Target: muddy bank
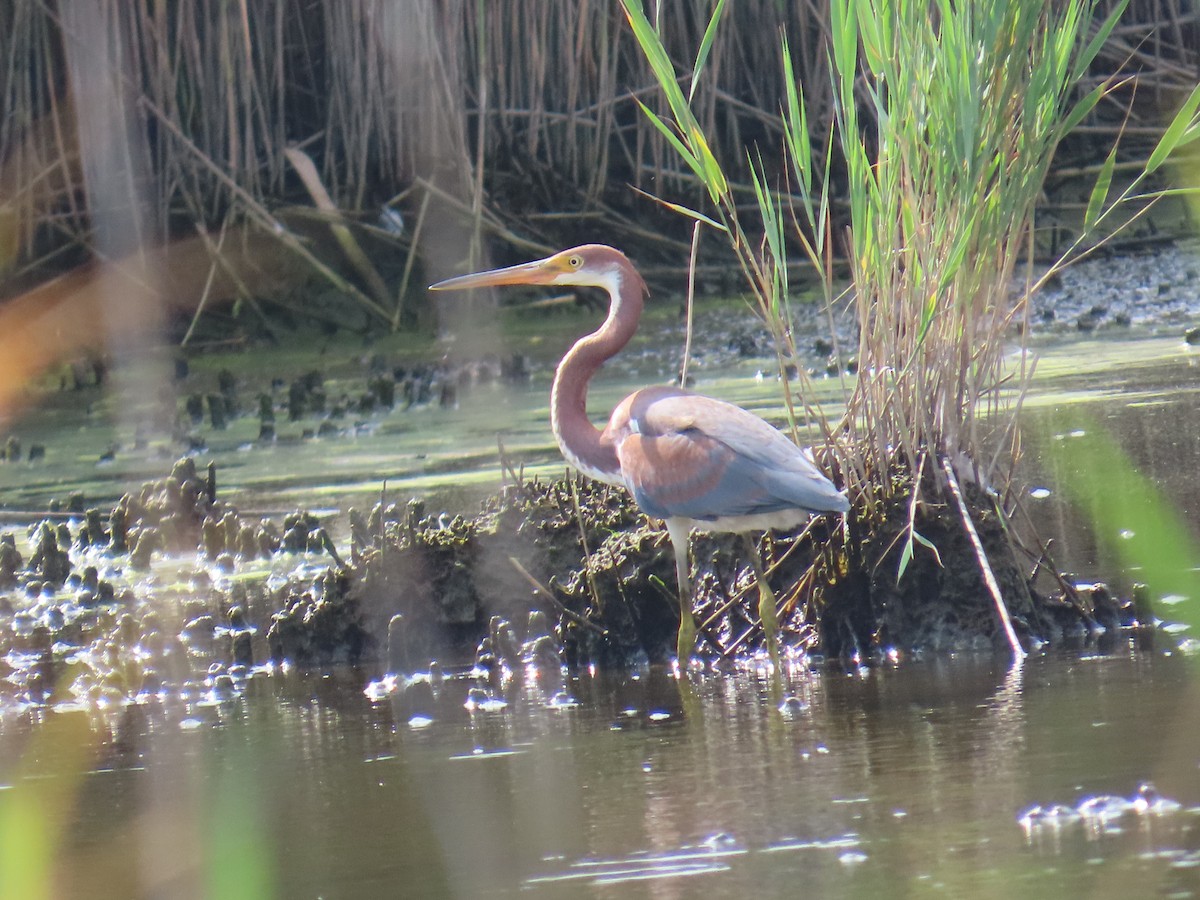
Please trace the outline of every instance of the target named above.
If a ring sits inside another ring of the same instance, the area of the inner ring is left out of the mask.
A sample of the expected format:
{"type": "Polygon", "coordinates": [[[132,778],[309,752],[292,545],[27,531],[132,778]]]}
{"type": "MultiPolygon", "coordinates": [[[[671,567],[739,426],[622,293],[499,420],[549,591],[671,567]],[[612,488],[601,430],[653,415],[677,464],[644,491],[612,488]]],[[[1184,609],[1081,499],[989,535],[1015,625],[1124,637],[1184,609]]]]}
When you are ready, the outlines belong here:
{"type": "MultiPolygon", "coordinates": [[[[624,491],[584,480],[509,484],[471,518],[429,513],[416,501],[353,512],[350,551],[341,554],[316,516],[301,511],[277,521],[248,518],[218,495],[215,474],[185,458],[167,476],[126,495],[111,510],[80,509],[0,537],[0,702],[114,702],[184,684],[220,695],[234,690],[251,672],[284,664],[308,668],[364,665],[369,672],[413,671],[435,659],[509,668],[533,661],[613,666],[667,661],[679,622],[671,550],[664,533],[636,509],[624,491]]],[[[920,515],[917,526],[941,556],[918,549],[903,579],[895,581],[906,502],[900,499],[870,530],[854,515],[847,533],[838,521],[818,519],[800,534],[768,536],[761,545],[772,584],[782,604],[783,643],[787,650],[869,661],[896,651],[944,651],[998,646],[996,618],[956,513],[933,502],[920,515]]],[[[976,496],[974,519],[1023,640],[1029,645],[1115,635],[1149,616],[1099,586],[1040,592],[1015,562],[995,513],[976,496]]],[[[761,648],[752,573],[734,537],[697,536],[693,542],[693,573],[702,657],[746,657],[761,648]]]]}

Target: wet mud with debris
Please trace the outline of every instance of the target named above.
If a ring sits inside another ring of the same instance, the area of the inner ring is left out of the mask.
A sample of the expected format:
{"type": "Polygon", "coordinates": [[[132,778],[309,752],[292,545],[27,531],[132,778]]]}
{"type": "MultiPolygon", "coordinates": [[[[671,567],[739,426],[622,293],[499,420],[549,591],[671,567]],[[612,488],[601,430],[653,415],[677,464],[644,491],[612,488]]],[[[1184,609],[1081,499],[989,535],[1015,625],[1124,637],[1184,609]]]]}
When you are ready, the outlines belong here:
{"type": "MultiPolygon", "coordinates": [[[[309,669],[356,666],[370,673],[424,671],[432,660],[473,661],[484,683],[493,669],[531,664],[625,666],[668,661],[678,625],[673,556],[664,531],[638,511],[624,491],[583,479],[509,484],[472,517],[428,513],[419,501],[351,512],[351,544],[344,558],[316,515],[300,511],[277,521],[250,518],[216,495],[216,474],[184,458],[167,476],[126,495],[111,510],[87,509],[74,497],[75,511],[0,535],[0,704],[116,704],[165,690],[188,689],[219,699],[234,694],[252,672],[288,665],[309,669]]],[[[917,526],[939,549],[941,561],[919,551],[899,584],[895,576],[906,502],[899,500],[869,536],[852,517],[847,545],[840,521],[817,519],[801,534],[766,537],[762,547],[772,585],[784,606],[782,641],[787,651],[868,660],[899,650],[954,650],[998,645],[995,614],[956,515],[928,503],[917,526]]],[[[1082,640],[1137,624],[1136,605],[1116,601],[1102,586],[1041,594],[1003,551],[1007,540],[994,512],[982,511],[976,522],[1018,627],[1027,642],[1082,640]]],[[[701,655],[712,659],[751,656],[761,649],[753,576],[734,536],[693,537],[693,578],[701,655]]]]}

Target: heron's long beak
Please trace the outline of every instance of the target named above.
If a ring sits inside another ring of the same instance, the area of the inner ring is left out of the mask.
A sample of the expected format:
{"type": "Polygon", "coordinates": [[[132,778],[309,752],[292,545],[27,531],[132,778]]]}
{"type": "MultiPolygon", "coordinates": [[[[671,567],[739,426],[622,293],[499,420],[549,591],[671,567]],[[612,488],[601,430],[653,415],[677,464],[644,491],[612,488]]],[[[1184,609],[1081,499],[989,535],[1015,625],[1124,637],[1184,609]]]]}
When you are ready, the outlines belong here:
{"type": "Polygon", "coordinates": [[[557,254],[548,258],[527,263],[447,279],[430,286],[429,290],[461,290],[492,286],[523,284],[552,284],[556,277],[566,271],[566,267],[557,254]]]}

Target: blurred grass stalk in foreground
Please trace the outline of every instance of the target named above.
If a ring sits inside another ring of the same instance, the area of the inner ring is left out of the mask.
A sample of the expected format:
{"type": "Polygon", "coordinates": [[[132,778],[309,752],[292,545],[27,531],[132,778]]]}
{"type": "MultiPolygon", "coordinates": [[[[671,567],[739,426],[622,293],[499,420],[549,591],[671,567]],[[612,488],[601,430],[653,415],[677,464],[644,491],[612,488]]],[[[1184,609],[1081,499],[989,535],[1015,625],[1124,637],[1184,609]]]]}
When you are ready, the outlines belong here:
{"type": "Polygon", "coordinates": [[[1098,420],[1076,409],[1052,420],[1055,435],[1045,442],[1056,482],[1074,508],[1084,516],[1102,551],[1120,565],[1132,582],[1144,584],[1151,605],[1168,599],[1170,619],[1191,626],[1193,640],[1200,636],[1194,631],[1200,627],[1200,545],[1171,501],[1151,480],[1139,472],[1136,465],[1098,420]]]}
{"type": "Polygon", "coordinates": [[[95,740],[86,713],[50,713],[30,739],[18,763],[8,777],[11,782],[0,793],[0,900],[50,900],[57,896],[55,870],[64,832],[81,789],[83,776],[90,766],[95,740]]]}

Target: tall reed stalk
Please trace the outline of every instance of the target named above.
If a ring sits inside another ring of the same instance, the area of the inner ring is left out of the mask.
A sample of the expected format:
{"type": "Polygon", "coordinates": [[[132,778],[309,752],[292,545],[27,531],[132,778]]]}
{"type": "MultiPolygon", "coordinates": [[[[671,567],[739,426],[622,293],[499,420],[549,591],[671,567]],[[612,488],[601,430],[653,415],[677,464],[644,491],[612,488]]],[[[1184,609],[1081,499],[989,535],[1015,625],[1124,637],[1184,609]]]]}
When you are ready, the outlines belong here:
{"type": "MultiPolygon", "coordinates": [[[[749,151],[747,162],[756,201],[756,216],[746,216],[691,104],[725,6],[718,1],[688,77],[681,78],[638,0],[621,0],[633,32],[655,75],[670,114],[661,117],[643,105],[645,115],[707,189],[708,212],[676,208],[725,232],[764,318],[776,336],[782,372],[793,355],[787,311],[788,257],[798,246],[822,278],[827,305],[835,302],[837,286],[830,260],[843,234],[851,275],[848,291],[858,328],[859,374],[849,389],[844,417],[832,428],[819,407],[810,406],[867,527],[881,523],[886,501],[911,490],[899,561],[901,576],[919,544],[935,549],[915,528],[919,501],[926,486],[950,486],[959,498],[959,480],[993,483],[990,461],[1013,457],[1018,445],[1014,406],[999,414],[1032,374],[1023,352],[1016,370],[1008,361],[1009,340],[1026,333],[1030,293],[1039,282],[1027,277],[1025,291],[1011,292],[1018,260],[1031,258],[1034,211],[1056,149],[1063,138],[1120,84],[1113,76],[1086,90],[1079,87],[1125,9],[1123,2],[1101,17],[1097,0],[1069,0],[1063,4],[905,0],[830,0],[829,53],[835,124],[828,134],[815,127],[785,39],[781,120],[790,189],[785,199],[762,147],[749,151]],[[848,217],[840,229],[831,212],[831,169],[836,167],[847,179],[848,217]],[[998,452],[1007,439],[1013,454],[998,452]]],[[[1121,229],[1120,210],[1138,195],[1145,178],[1179,148],[1200,137],[1199,86],[1186,99],[1138,174],[1114,200],[1110,198],[1117,147],[1100,169],[1074,250],[1098,224],[1121,229]]],[[[1008,617],[998,593],[995,599],[1004,622],[1008,617]]],[[[1015,655],[1021,650],[1008,629],[1015,655]]]]}
{"type": "Polygon", "coordinates": [[[831,45],[838,133],[849,183],[850,223],[847,235],[859,333],[860,368],[845,424],[851,445],[860,448],[864,468],[879,480],[896,462],[908,467],[915,485],[921,482],[920,461],[978,459],[984,443],[980,431],[983,416],[999,411],[1008,336],[1026,318],[1027,295],[1011,297],[1014,269],[1029,244],[1035,206],[1058,144],[1111,87],[1111,81],[1080,97],[1074,91],[1125,7],[1097,22],[1095,0],[1072,0],[1066,3],[976,3],[834,0],[831,6],[831,45]],[[860,118],[859,102],[872,111],[869,119],[860,118]]]}

